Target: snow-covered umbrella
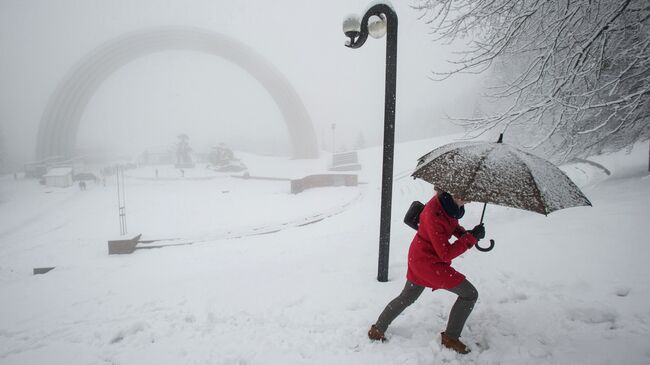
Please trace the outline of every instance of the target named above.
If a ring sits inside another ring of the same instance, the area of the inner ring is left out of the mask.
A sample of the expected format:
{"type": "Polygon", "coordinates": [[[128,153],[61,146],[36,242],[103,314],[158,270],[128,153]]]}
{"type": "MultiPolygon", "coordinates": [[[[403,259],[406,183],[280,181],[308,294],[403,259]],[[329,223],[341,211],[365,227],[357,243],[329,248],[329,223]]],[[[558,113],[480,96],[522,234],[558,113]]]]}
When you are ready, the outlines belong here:
{"type": "Polygon", "coordinates": [[[412,176],[430,182],[440,189],[461,197],[467,201],[490,203],[532,211],[546,215],[560,209],[579,206],[591,206],[590,202],[580,190],[563,171],[550,162],[501,142],[501,137],[498,142],[458,142],[445,145],[435,149],[420,158],[412,176]]]}

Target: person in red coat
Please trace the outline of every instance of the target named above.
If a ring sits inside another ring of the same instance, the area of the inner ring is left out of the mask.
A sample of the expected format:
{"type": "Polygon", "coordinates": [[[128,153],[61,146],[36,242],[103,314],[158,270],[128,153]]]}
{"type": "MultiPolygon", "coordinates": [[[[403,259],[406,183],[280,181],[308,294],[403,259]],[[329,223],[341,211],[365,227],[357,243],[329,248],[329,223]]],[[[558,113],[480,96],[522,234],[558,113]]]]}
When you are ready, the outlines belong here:
{"type": "Polygon", "coordinates": [[[408,267],[406,284],[400,295],[388,304],[368,333],[369,339],[385,341],[385,333],[389,325],[401,312],[418,298],[426,287],[434,289],[444,289],[459,295],[451,310],[446,330],[441,333],[442,345],[462,354],[469,353],[469,348],[459,340],[464,325],[478,299],[478,292],[462,273],[455,270],[451,265],[452,260],[471,248],[481,239],[485,237],[485,229],[482,223],[468,232],[457,222],[464,214],[464,201],[462,197],[455,197],[448,193],[437,190],[437,194],[425,205],[420,215],[420,222],[416,234],[411,243],[408,256],[408,267]],[[453,243],[448,242],[453,235],[457,238],[453,243]]]}

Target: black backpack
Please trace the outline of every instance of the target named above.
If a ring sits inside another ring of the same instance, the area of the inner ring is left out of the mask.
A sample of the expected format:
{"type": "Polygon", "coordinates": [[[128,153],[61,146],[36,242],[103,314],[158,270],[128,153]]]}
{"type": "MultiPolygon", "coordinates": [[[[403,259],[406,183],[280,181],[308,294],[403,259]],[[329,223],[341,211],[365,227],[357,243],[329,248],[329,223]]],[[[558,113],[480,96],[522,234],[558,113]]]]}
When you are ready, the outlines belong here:
{"type": "Polygon", "coordinates": [[[425,205],[418,201],[413,201],[406,213],[404,219],[404,223],[410,227],[416,230],[418,229],[419,223],[420,215],[425,205]]]}

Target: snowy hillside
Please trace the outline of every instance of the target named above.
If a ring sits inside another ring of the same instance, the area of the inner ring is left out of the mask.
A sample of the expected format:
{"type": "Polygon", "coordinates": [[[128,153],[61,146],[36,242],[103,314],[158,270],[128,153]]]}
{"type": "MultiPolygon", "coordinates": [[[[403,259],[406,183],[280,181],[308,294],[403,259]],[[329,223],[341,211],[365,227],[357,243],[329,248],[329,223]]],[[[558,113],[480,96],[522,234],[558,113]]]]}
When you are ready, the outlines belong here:
{"type": "MultiPolygon", "coordinates": [[[[462,336],[474,351],[463,357],[441,347],[439,334],[444,328],[454,296],[444,291],[427,291],[388,328],[388,343],[372,343],[365,337],[369,326],[404,285],[407,249],[414,232],[401,221],[412,200],[428,201],[432,193],[431,185],[408,177],[419,157],[451,137],[399,144],[396,148],[389,283],[376,282],[381,168],[381,150],[377,148],[360,151],[360,186],[319,188],[292,195],[287,181],[244,180],[197,169],[180,178],[171,167],[155,179],[151,168],[127,171],[126,196],[129,234],[151,239],[165,238],[193,244],[137,251],[130,255],[107,255],[107,241],[119,237],[116,186],[111,178],[106,185],[90,183],[87,190],[42,187],[35,181],[2,176],[0,185],[0,364],[436,364],[650,364],[650,242],[646,228],[650,218],[650,177],[647,171],[647,143],[629,153],[592,158],[612,172],[609,176],[594,166],[582,163],[562,167],[592,201],[593,207],[570,208],[546,216],[507,208],[488,206],[485,222],[488,237],[496,240],[496,249],[486,254],[471,249],[453,263],[479,290],[479,299],[462,336]],[[32,275],[32,268],[57,266],[46,275],[32,275]]],[[[244,155],[251,175],[290,178],[326,171],[327,157],[315,162],[244,155]]],[[[471,227],[479,222],[482,204],[469,204],[461,224],[471,227]]]]}

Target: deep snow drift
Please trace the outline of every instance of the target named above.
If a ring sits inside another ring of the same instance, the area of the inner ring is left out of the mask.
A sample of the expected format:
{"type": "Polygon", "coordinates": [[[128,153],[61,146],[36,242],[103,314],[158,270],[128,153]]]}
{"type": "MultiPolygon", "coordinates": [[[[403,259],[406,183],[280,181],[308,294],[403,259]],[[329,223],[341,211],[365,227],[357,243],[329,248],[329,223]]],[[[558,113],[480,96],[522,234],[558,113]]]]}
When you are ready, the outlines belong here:
{"type": "MultiPolygon", "coordinates": [[[[431,195],[431,185],[408,177],[419,156],[452,139],[448,137],[400,144],[396,149],[389,283],[376,282],[379,212],[381,149],[361,150],[360,186],[319,188],[292,195],[286,181],[244,180],[197,171],[187,172],[185,179],[174,177],[174,170],[161,171],[161,179],[155,180],[151,169],[131,170],[126,180],[127,220],[130,234],[142,233],[149,238],[177,238],[192,245],[137,251],[130,255],[108,256],[106,242],[119,236],[115,182],[109,179],[106,186],[89,184],[88,190],[45,188],[32,181],[1,177],[0,183],[0,364],[427,364],[646,364],[650,363],[650,252],[647,225],[650,220],[650,178],[647,171],[647,143],[628,154],[593,157],[613,172],[610,177],[588,163],[562,166],[595,206],[557,211],[548,216],[488,205],[485,222],[488,238],[496,239],[496,250],[486,254],[472,249],[454,261],[454,266],[472,281],[481,294],[462,336],[475,351],[464,357],[441,348],[438,340],[455,296],[442,291],[427,291],[389,327],[387,344],[369,343],[365,332],[389,300],[398,294],[404,283],[407,249],[414,232],[400,221],[412,200],[426,201],[431,195]],[[45,275],[32,275],[32,267],[57,266],[45,275]]],[[[325,170],[326,158],[317,162],[293,161],[248,155],[242,157],[254,176],[294,177],[325,170]]],[[[460,223],[470,228],[478,222],[482,204],[472,203],[460,223]]]]}

